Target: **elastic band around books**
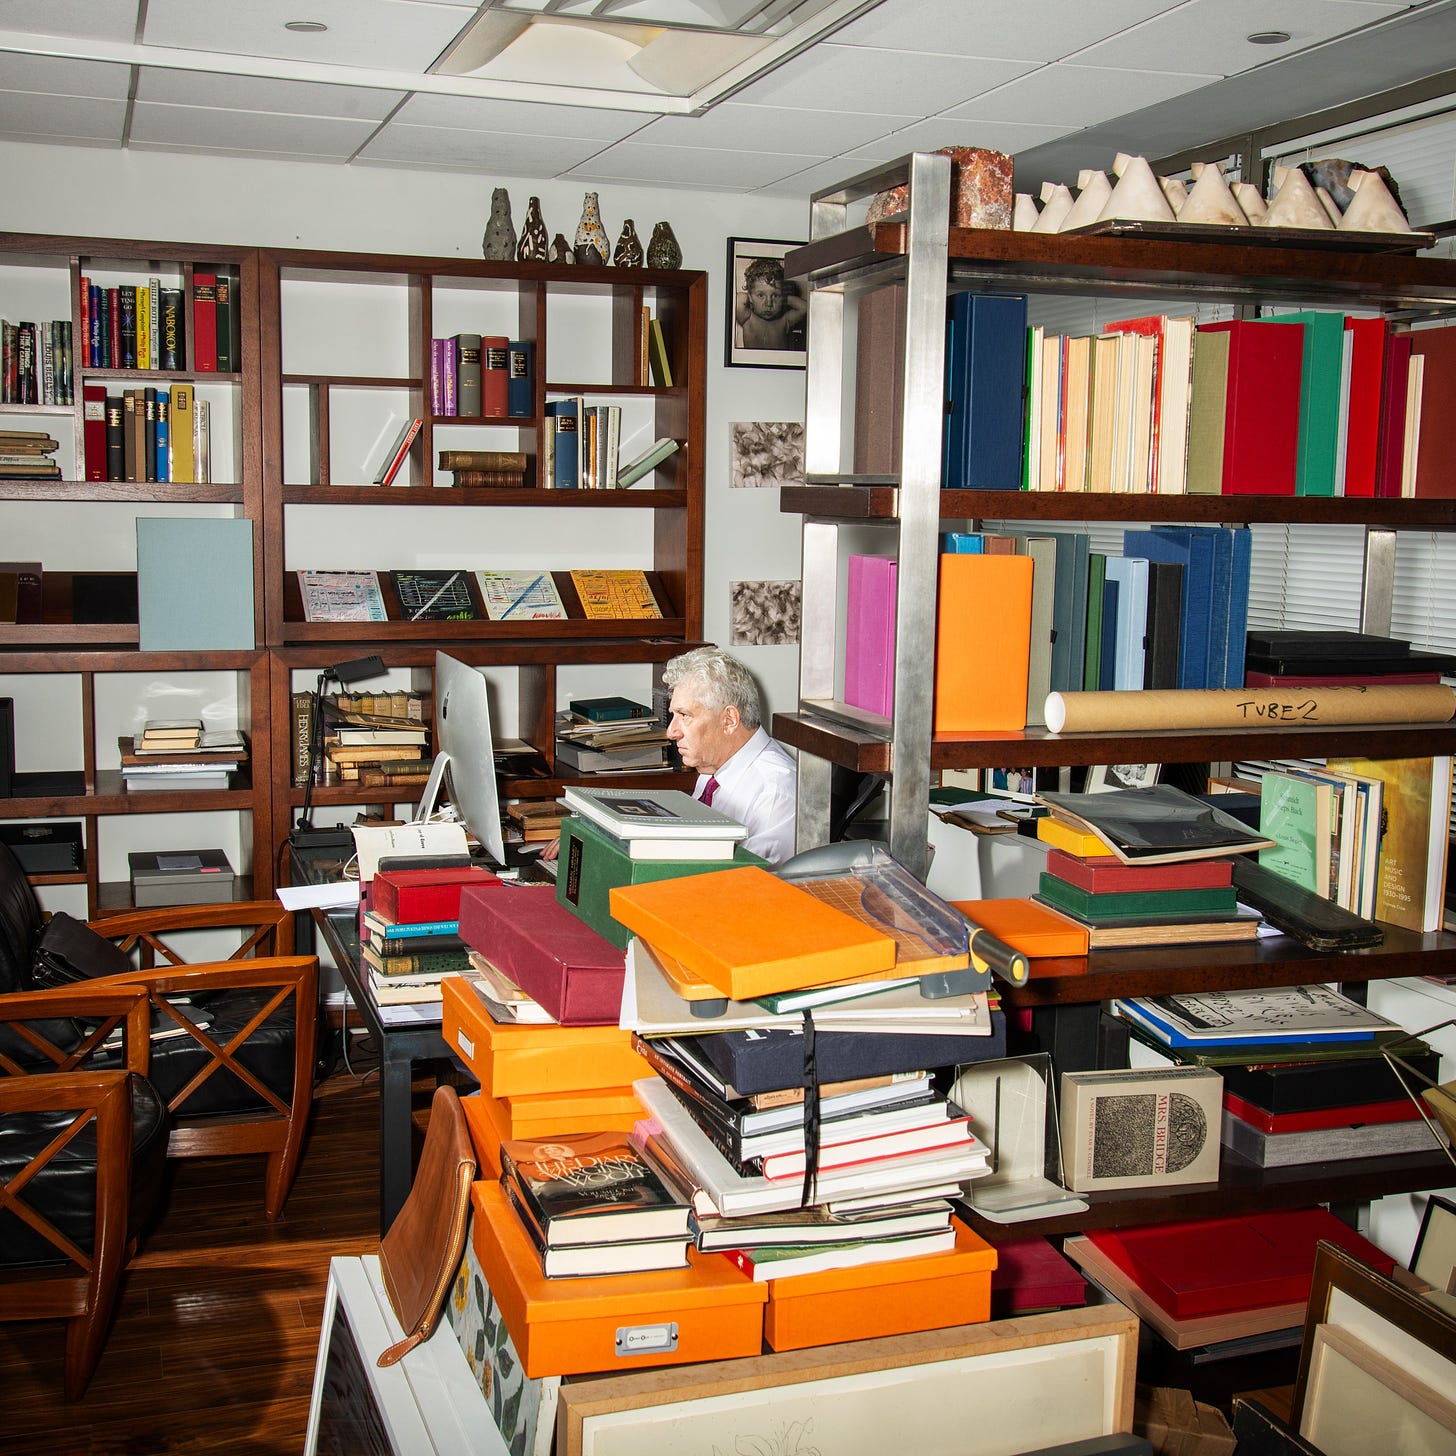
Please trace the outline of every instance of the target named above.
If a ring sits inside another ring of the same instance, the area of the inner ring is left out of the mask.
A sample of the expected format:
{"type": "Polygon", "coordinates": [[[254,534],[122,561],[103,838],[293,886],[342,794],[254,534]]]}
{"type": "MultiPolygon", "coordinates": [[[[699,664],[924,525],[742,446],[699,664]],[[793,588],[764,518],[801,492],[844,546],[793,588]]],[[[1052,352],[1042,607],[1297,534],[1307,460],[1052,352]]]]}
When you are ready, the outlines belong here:
{"type": "Polygon", "coordinates": [[[805,1008],[802,1013],[803,1023],[803,1058],[805,1097],[804,1110],[805,1166],[800,1206],[809,1207],[813,1203],[818,1171],[820,1132],[820,1090],[816,1051],[816,1031],[811,1009],[805,1008]]]}

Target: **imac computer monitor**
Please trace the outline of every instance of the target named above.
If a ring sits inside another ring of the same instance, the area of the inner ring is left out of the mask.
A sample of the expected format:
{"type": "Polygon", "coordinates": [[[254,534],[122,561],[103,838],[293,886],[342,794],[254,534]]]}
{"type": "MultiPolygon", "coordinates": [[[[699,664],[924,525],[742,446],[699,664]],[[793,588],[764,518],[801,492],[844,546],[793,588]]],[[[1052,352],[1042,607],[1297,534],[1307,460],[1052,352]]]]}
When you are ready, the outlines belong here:
{"type": "Polygon", "coordinates": [[[448,772],[449,785],[446,795],[461,820],[496,864],[504,865],[505,856],[493,752],[493,741],[486,680],[478,670],[440,651],[435,656],[434,682],[436,731],[434,763],[415,817],[422,823],[434,814],[448,772]]]}

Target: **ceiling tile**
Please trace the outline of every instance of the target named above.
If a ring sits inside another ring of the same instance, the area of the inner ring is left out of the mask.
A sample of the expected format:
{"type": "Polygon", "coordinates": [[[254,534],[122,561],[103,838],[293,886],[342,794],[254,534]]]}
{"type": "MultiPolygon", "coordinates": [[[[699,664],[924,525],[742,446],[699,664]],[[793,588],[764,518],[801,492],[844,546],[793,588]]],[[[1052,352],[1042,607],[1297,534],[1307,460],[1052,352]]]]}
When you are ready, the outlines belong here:
{"type": "Polygon", "coordinates": [[[798,170],[819,159],[813,157],[748,151],[685,150],[626,142],[610,147],[570,172],[573,176],[674,185],[696,185],[709,189],[746,189],[761,186],[798,170]]]}
{"type": "Polygon", "coordinates": [[[806,111],[728,102],[715,107],[703,115],[694,117],[665,117],[651,123],[633,139],[648,144],[692,148],[731,149],[736,147],[825,157],[834,156],[917,118],[910,115],[868,115],[838,111],[806,111]]]}
{"type": "Polygon", "coordinates": [[[996,60],[968,60],[954,56],[821,44],[736,94],[735,100],[745,103],[775,105],[798,109],[843,110],[847,108],[874,115],[904,114],[907,102],[922,115],[931,115],[1024,73],[1031,63],[996,60]]]}
{"type": "Polygon", "coordinates": [[[411,4],[404,0],[310,0],[301,8],[297,0],[183,0],[148,0],[144,41],[148,45],[417,72],[424,72],[475,16],[475,5],[411,4]],[[330,27],[326,33],[301,34],[284,30],[284,22],[298,18],[322,21],[330,27]]]}
{"type": "Polygon", "coordinates": [[[969,146],[986,148],[1011,154],[1047,142],[1065,134],[1067,128],[1058,126],[958,120],[947,115],[921,121],[852,150],[848,155],[855,161],[881,161],[892,160],[913,151],[935,150],[948,146],[969,146]]]}
{"type": "MultiPolygon", "coordinates": [[[[815,191],[834,187],[865,169],[842,157],[818,163],[754,190],[755,195],[784,196],[809,198],[815,191]]],[[[804,235],[807,236],[807,218],[804,235]]]]}
{"type": "Polygon", "coordinates": [[[125,124],[126,101],[113,99],[89,99],[7,91],[0,93],[0,135],[7,139],[43,143],[69,140],[120,144],[125,124]]]}
{"type": "Polygon", "coordinates": [[[1185,71],[1191,68],[1220,77],[1237,74],[1406,9],[1405,3],[1381,3],[1377,0],[1191,0],[1187,3],[1075,54],[1077,63],[1149,70],[1185,71]],[[1245,38],[1251,33],[1276,29],[1290,32],[1291,40],[1283,45],[1251,45],[1245,38]]]}
{"type": "Polygon", "coordinates": [[[244,113],[193,107],[137,103],[133,109],[131,140],[134,145],[160,144],[194,150],[227,153],[245,152],[344,159],[350,156],[370,134],[374,123],[342,118],[284,116],[254,112],[244,113]]]}
{"type": "Polygon", "coordinates": [[[595,139],[517,136],[408,125],[393,121],[360,152],[358,160],[364,162],[431,166],[529,178],[550,178],[599,151],[602,144],[595,139]]]}
{"type": "Polygon", "coordinates": [[[104,98],[125,100],[129,93],[131,70],[129,66],[95,61],[62,59],[0,52],[0,89],[85,98],[104,98]]]}
{"type": "Polygon", "coordinates": [[[396,115],[396,120],[413,126],[451,128],[544,137],[556,136],[615,141],[631,134],[653,119],[655,114],[614,111],[607,109],[538,104],[417,92],[409,97],[396,115]]]}
{"type": "Polygon", "coordinates": [[[134,41],[137,24],[138,0],[47,0],[42,4],[32,0],[0,0],[0,32],[7,31],[128,43],[134,41]]]}
{"type": "Polygon", "coordinates": [[[1065,0],[1025,0],[1017,4],[987,3],[968,4],[966,0],[883,0],[878,7],[833,35],[834,43],[887,48],[926,47],[927,38],[934,36],[934,50],[940,54],[1030,60],[1054,60],[1181,4],[1184,0],[1105,0],[1070,4],[1065,0]]]}
{"type": "Polygon", "coordinates": [[[398,94],[384,90],[242,76],[141,67],[136,94],[138,101],[248,112],[268,112],[297,116],[327,116],[377,121],[383,119],[398,102],[398,94]]]}
{"type": "Polygon", "coordinates": [[[1123,70],[1057,63],[1049,65],[947,111],[949,118],[1003,122],[1023,122],[1034,119],[1037,124],[1055,127],[1060,132],[1092,125],[1200,88],[1216,78],[1211,76],[1123,70]]]}

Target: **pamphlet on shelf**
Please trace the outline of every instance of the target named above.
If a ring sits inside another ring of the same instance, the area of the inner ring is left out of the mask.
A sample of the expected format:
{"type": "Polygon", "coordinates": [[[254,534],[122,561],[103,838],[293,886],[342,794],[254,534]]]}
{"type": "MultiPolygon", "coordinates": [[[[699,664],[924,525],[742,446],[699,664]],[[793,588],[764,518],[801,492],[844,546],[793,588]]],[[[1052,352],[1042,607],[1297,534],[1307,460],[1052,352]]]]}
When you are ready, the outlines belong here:
{"type": "Polygon", "coordinates": [[[353,571],[299,570],[297,574],[306,622],[383,621],[387,619],[378,574],[372,570],[353,571]]]}

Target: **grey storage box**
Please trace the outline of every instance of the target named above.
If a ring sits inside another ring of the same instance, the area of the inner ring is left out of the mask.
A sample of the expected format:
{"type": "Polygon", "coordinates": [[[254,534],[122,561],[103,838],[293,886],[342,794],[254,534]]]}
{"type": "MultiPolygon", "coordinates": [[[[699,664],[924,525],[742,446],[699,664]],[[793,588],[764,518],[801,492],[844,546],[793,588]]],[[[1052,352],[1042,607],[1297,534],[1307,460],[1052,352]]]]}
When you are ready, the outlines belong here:
{"type": "Polygon", "coordinates": [[[128,854],[133,904],[139,907],[185,904],[204,904],[231,900],[234,896],[234,871],[224,852],[218,848],[153,852],[132,852],[128,854]]]}

